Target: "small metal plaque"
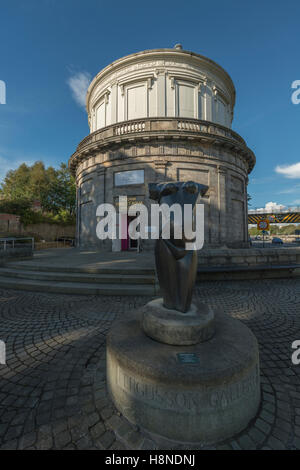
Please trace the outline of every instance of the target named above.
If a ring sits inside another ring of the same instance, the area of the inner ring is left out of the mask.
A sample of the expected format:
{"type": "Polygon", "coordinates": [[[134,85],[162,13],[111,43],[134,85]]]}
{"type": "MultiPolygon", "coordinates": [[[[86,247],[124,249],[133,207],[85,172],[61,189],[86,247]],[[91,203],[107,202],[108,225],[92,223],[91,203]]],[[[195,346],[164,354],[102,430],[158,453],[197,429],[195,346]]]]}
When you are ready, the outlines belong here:
{"type": "Polygon", "coordinates": [[[182,364],[194,364],[199,363],[199,359],[197,355],[193,353],[178,353],[177,356],[178,362],[182,364]]]}

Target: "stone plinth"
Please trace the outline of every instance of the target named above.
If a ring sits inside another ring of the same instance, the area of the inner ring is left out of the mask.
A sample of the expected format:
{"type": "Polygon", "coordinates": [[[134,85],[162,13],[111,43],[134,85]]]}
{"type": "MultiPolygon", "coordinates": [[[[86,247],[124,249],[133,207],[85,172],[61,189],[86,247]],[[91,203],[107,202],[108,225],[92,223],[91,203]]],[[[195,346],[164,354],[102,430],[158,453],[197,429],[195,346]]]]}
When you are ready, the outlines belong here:
{"type": "Polygon", "coordinates": [[[206,341],[212,337],[215,331],[214,322],[214,314],[211,308],[204,304],[192,304],[188,312],[184,313],[163,307],[163,299],[159,298],[148,303],[140,310],[143,316],[142,323],[143,329],[146,334],[153,339],[166,344],[177,345],[191,345],[206,341]]]}
{"type": "Polygon", "coordinates": [[[107,344],[107,375],[110,394],[119,411],[131,422],[149,434],[161,436],[171,440],[189,443],[214,443],[226,439],[243,430],[256,415],[260,401],[259,358],[257,341],[251,331],[241,322],[219,313],[215,319],[216,333],[210,340],[190,346],[174,346],[160,343],[146,336],[141,326],[141,314],[137,314],[135,319],[116,324],[109,334],[107,344]]]}

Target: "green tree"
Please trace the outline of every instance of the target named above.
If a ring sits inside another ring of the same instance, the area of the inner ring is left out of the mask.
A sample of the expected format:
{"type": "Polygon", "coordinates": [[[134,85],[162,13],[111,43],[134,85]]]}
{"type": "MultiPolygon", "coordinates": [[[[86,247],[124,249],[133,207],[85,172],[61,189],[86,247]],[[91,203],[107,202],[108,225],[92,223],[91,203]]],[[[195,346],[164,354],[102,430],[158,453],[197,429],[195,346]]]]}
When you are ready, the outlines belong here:
{"type": "Polygon", "coordinates": [[[25,199],[23,198],[30,199],[30,194],[29,185],[31,168],[24,163],[15,170],[11,170],[7,173],[1,186],[1,194],[3,199],[10,200],[15,200],[20,198],[25,199]]]}
{"type": "Polygon", "coordinates": [[[60,167],[56,172],[56,177],[51,183],[49,188],[45,194],[42,202],[43,206],[50,212],[54,214],[62,214],[63,212],[71,216],[75,215],[76,201],[76,187],[74,178],[66,165],[63,162],[60,167]]]}
{"type": "Polygon", "coordinates": [[[14,214],[17,215],[23,216],[29,212],[31,208],[31,203],[29,199],[23,198],[19,198],[16,200],[0,200],[0,213],[14,214]]]}
{"type": "Polygon", "coordinates": [[[31,166],[24,164],[20,165],[16,170],[12,170],[8,172],[1,186],[0,193],[0,212],[12,213],[21,216],[22,223],[30,223],[46,221],[69,223],[75,223],[76,192],[76,188],[74,179],[66,165],[62,163],[59,169],[55,169],[52,167],[45,168],[44,162],[38,161],[31,166]],[[35,200],[41,203],[42,210],[38,213],[32,210],[32,205],[35,200]]]}
{"type": "Polygon", "coordinates": [[[20,198],[32,201],[37,200],[41,201],[44,195],[50,188],[50,186],[56,178],[56,171],[51,166],[46,170],[43,162],[37,161],[32,166],[28,166],[24,163],[19,166],[16,170],[12,170],[8,172],[1,186],[1,194],[3,199],[8,200],[17,200],[20,198]]]}

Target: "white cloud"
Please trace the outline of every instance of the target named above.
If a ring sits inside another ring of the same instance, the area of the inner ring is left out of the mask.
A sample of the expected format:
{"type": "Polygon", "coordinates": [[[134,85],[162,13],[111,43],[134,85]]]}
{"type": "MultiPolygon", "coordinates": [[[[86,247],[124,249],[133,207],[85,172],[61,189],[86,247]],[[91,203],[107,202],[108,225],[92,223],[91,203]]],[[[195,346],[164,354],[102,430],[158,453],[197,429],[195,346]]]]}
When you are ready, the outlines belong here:
{"type": "Polygon", "coordinates": [[[77,104],[82,107],[85,107],[86,97],[87,90],[91,80],[91,75],[87,72],[78,72],[73,75],[67,80],[67,83],[71,89],[72,95],[77,104]]]}
{"type": "Polygon", "coordinates": [[[256,210],[262,212],[272,212],[278,210],[287,208],[286,207],[286,206],[279,204],[278,204],[275,202],[267,202],[264,208],[260,208],[256,210]]]}
{"type": "Polygon", "coordinates": [[[276,166],[275,171],[278,173],[283,175],[287,178],[300,178],[300,162],[291,165],[287,165],[279,166],[281,165],[276,166]]]}

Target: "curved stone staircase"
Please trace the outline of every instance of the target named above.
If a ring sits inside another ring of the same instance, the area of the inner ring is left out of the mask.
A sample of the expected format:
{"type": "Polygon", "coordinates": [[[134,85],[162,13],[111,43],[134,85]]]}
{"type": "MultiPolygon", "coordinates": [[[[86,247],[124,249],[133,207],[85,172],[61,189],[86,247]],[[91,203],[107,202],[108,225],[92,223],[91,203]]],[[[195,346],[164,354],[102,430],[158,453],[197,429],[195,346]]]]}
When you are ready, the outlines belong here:
{"type": "Polygon", "coordinates": [[[23,261],[15,263],[11,262],[0,268],[0,287],[21,290],[84,295],[88,294],[117,295],[156,295],[156,290],[155,271],[153,268],[133,267],[104,267],[100,268],[86,267],[68,267],[45,265],[39,265],[23,261]]]}

